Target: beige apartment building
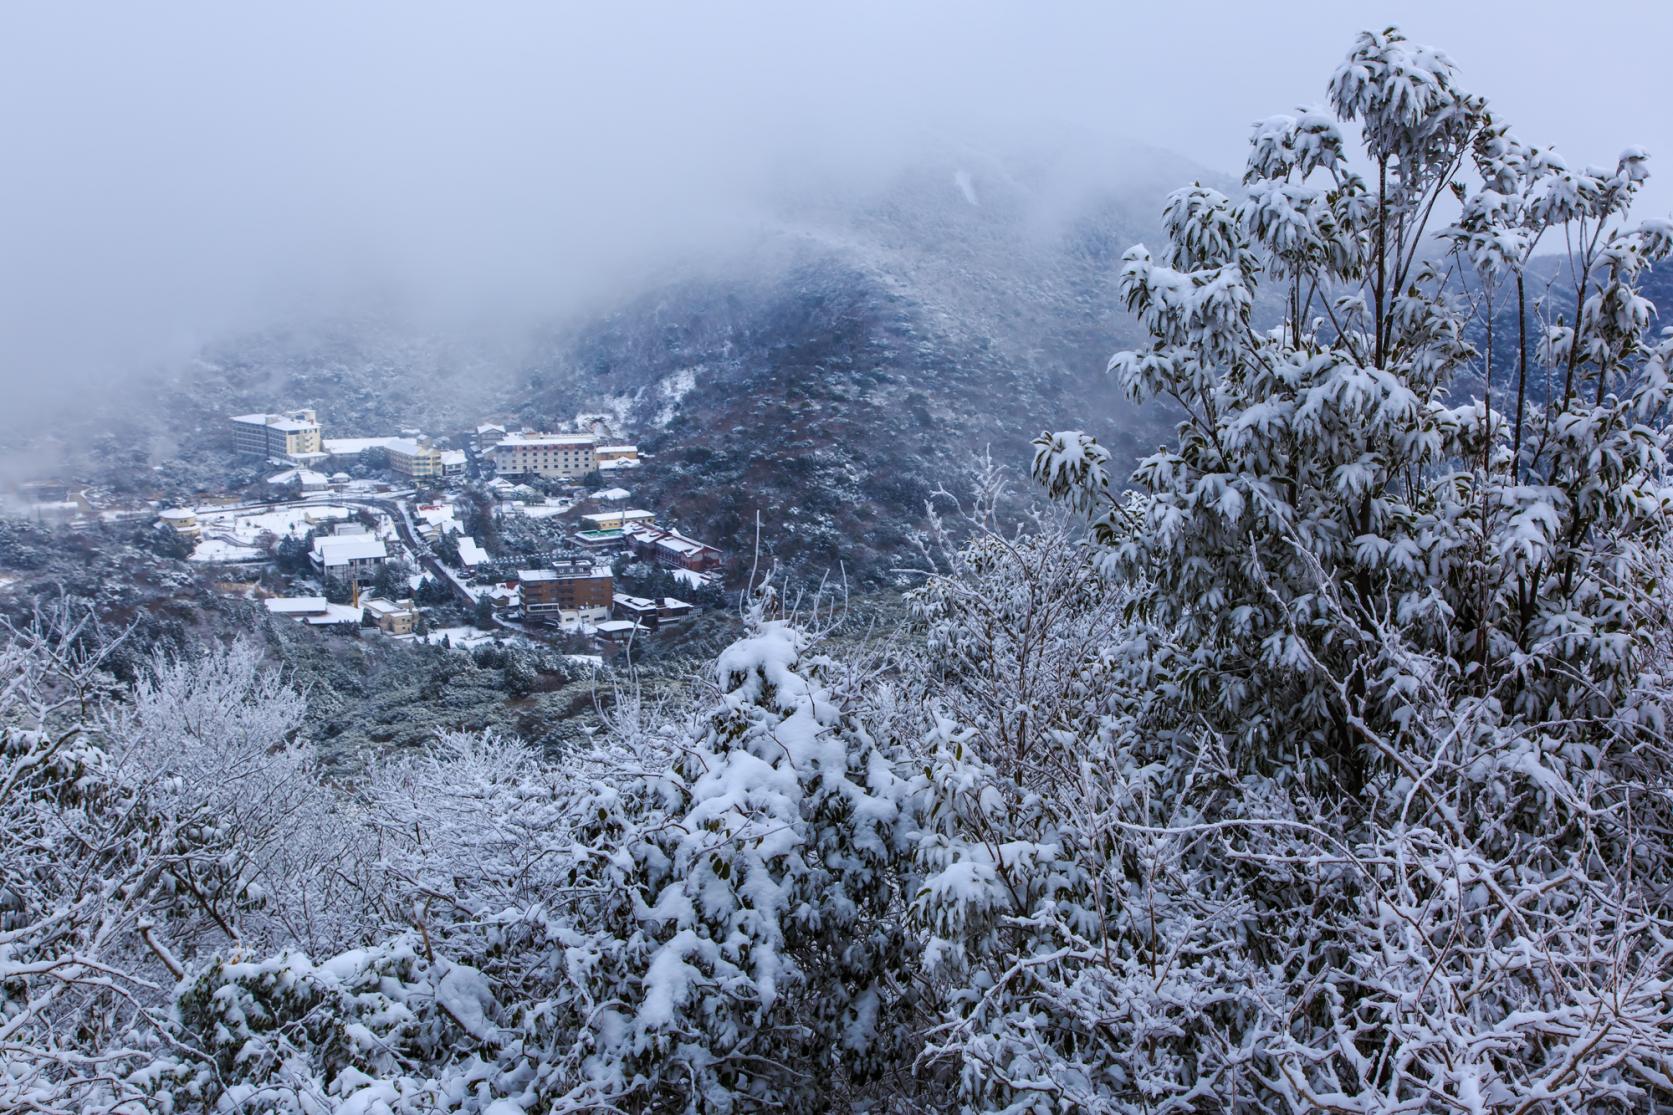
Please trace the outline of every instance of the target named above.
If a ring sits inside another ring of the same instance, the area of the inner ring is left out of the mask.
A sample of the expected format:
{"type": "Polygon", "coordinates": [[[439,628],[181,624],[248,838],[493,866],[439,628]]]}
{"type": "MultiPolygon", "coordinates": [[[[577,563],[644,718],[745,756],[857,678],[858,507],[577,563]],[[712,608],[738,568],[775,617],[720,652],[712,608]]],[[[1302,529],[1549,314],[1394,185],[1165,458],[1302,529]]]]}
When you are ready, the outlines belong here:
{"type": "Polygon", "coordinates": [[[272,414],[263,413],[235,416],[230,419],[236,451],[244,454],[269,458],[279,457],[292,458],[316,456],[321,453],[321,429],[313,409],[301,409],[272,414]]]}
{"type": "Polygon", "coordinates": [[[324,439],[323,445],[326,452],[336,461],[343,463],[359,461],[375,467],[386,467],[392,471],[414,479],[427,479],[464,475],[467,456],[461,450],[440,450],[433,445],[429,438],[421,435],[416,437],[398,436],[324,439]]]}
{"type": "Polygon", "coordinates": [[[595,454],[596,440],[592,435],[569,435],[538,433],[518,433],[506,435],[493,449],[496,470],[501,475],[533,475],[556,478],[574,478],[586,475],[597,470],[595,454]]]}
{"type": "Polygon", "coordinates": [[[389,467],[392,471],[417,479],[437,478],[443,475],[444,468],[442,451],[432,447],[427,438],[390,438],[386,446],[389,467]]]}

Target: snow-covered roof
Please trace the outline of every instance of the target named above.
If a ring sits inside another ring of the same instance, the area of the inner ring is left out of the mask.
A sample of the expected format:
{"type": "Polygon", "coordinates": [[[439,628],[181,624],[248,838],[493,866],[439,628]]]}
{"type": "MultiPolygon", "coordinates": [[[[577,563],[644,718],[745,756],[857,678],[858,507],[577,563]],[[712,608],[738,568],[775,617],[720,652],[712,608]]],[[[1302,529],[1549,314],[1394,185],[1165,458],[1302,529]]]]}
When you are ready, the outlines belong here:
{"type": "Polygon", "coordinates": [[[196,519],[196,512],[190,509],[182,508],[170,508],[160,512],[159,517],[165,521],[174,522],[185,522],[196,519]]]}
{"type": "Polygon", "coordinates": [[[328,482],[327,477],[323,474],[313,470],[302,468],[293,468],[269,477],[267,483],[274,485],[287,485],[295,483],[304,487],[313,486],[325,486],[328,482]]]}
{"type": "Polygon", "coordinates": [[[398,437],[358,437],[354,438],[334,438],[322,439],[321,444],[325,451],[335,456],[351,456],[369,449],[389,449],[395,443],[406,440],[398,437]]]}
{"type": "Polygon", "coordinates": [[[594,498],[608,502],[619,502],[630,497],[631,493],[627,488],[613,487],[594,493],[594,498]]]}
{"type": "Polygon", "coordinates": [[[363,601],[362,607],[375,616],[391,616],[403,614],[411,614],[414,610],[407,605],[381,598],[371,598],[363,601]]]}
{"type": "Polygon", "coordinates": [[[601,453],[609,452],[612,453],[632,453],[636,454],[638,450],[636,445],[628,444],[614,444],[610,445],[601,445],[597,446],[595,451],[601,453]]]}
{"type": "Polygon", "coordinates": [[[324,596],[306,596],[304,597],[270,598],[264,601],[267,610],[273,614],[291,615],[324,614],[330,602],[324,596]]]}
{"type": "Polygon", "coordinates": [[[449,504],[440,504],[438,505],[421,505],[414,508],[417,517],[423,521],[432,525],[440,525],[454,520],[455,514],[453,507],[449,504]]]}
{"type": "Polygon", "coordinates": [[[624,510],[586,514],[581,516],[582,521],[602,528],[608,524],[616,524],[642,522],[649,522],[655,519],[655,513],[647,510],[639,509],[624,510]]]}
{"type": "Polygon", "coordinates": [[[381,560],[387,558],[387,548],[382,540],[369,535],[323,536],[315,540],[314,550],[324,564],[337,564],[355,560],[376,559],[381,560]]]}
{"type": "Polygon", "coordinates": [[[396,453],[406,456],[417,456],[422,453],[435,451],[426,445],[421,445],[415,437],[399,437],[386,439],[387,443],[386,447],[389,452],[396,453]]]}
{"type": "Polygon", "coordinates": [[[491,423],[486,423],[476,426],[476,433],[486,433],[495,432],[506,433],[506,428],[502,425],[491,423]]]}
{"type": "Polygon", "coordinates": [[[630,524],[623,529],[632,538],[643,543],[652,544],[674,553],[695,554],[706,550],[718,552],[715,548],[674,531],[637,524],[630,524]]]}
{"type": "Polygon", "coordinates": [[[639,630],[643,630],[643,626],[636,621],[630,620],[610,620],[600,622],[595,625],[595,630],[602,634],[619,634],[639,630]]]}
{"type": "Polygon", "coordinates": [[[461,561],[466,567],[473,567],[489,561],[489,554],[470,536],[461,536],[457,543],[461,561]]]}
{"type": "Polygon", "coordinates": [[[293,418],[287,415],[279,414],[256,413],[231,417],[231,421],[243,424],[259,425],[287,432],[297,432],[318,428],[318,422],[293,418]]]}
{"type": "Polygon", "coordinates": [[[657,602],[649,598],[644,598],[616,592],[613,596],[613,603],[635,610],[649,610],[657,607],[657,602]]]}
{"type": "Polygon", "coordinates": [[[342,623],[359,623],[362,617],[361,610],[350,605],[328,604],[323,615],[309,615],[302,617],[309,625],[326,625],[342,623]]]}
{"type": "Polygon", "coordinates": [[[452,465],[463,466],[466,462],[466,453],[462,450],[442,450],[440,454],[441,461],[444,466],[452,465]]]}
{"type": "Polygon", "coordinates": [[[594,435],[580,434],[557,434],[525,432],[521,433],[509,433],[495,446],[495,450],[520,447],[594,445],[596,441],[594,435]]]}

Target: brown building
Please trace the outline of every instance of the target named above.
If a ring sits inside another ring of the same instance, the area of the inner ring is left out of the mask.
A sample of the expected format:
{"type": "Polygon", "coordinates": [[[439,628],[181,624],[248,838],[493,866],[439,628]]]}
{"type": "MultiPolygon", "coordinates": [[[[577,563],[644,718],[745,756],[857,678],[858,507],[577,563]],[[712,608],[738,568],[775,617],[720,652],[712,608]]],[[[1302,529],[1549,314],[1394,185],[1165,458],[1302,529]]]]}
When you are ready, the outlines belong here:
{"type": "Polygon", "coordinates": [[[589,559],[577,558],[556,561],[552,568],[518,571],[524,617],[533,620],[572,622],[605,619],[610,615],[613,596],[613,578],[608,570],[599,572],[589,559]]]}
{"type": "Polygon", "coordinates": [[[649,630],[656,630],[663,626],[675,623],[691,615],[695,608],[692,604],[672,597],[654,598],[642,598],[620,593],[614,595],[614,614],[616,619],[634,621],[649,630]]]}
{"type": "Polygon", "coordinates": [[[725,557],[720,550],[674,531],[638,524],[628,524],[622,528],[634,556],[668,568],[682,568],[693,572],[704,573],[721,568],[725,557]]]}

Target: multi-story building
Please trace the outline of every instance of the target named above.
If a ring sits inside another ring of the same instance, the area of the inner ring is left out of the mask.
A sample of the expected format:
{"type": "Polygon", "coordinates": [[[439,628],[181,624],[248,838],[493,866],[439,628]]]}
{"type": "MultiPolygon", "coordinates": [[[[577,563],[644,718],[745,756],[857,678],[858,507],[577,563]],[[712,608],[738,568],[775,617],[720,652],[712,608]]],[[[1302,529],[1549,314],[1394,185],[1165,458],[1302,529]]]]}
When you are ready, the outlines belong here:
{"type": "Polygon", "coordinates": [[[444,473],[443,453],[432,446],[427,438],[398,437],[387,439],[386,450],[388,467],[393,471],[414,479],[429,479],[441,477],[444,473]]]}
{"type": "Polygon", "coordinates": [[[508,434],[504,426],[493,423],[484,423],[477,427],[475,433],[476,445],[479,451],[486,452],[498,445],[508,434]]]}
{"type": "Polygon", "coordinates": [[[524,617],[530,620],[571,622],[607,619],[610,613],[613,597],[613,578],[608,569],[600,571],[587,558],[559,559],[550,568],[518,571],[524,617]]]}
{"type": "Polygon", "coordinates": [[[600,471],[637,467],[639,463],[638,446],[627,444],[612,444],[610,445],[598,445],[595,449],[595,460],[600,471]]]}
{"type": "Polygon", "coordinates": [[[652,561],[666,568],[686,569],[692,572],[705,573],[721,568],[725,557],[720,550],[674,531],[636,524],[630,524],[622,528],[631,552],[640,559],[652,561]]]}
{"type": "Polygon", "coordinates": [[[570,435],[535,433],[508,434],[493,447],[494,462],[499,475],[534,475],[556,478],[571,478],[580,477],[596,471],[596,439],[590,435],[570,435]]]}
{"type": "Polygon", "coordinates": [[[465,468],[465,454],[461,451],[445,451],[435,448],[426,436],[399,436],[325,439],[323,446],[333,459],[344,463],[356,460],[374,467],[383,467],[412,479],[432,479],[450,475],[461,475],[465,468]]]}
{"type": "Polygon", "coordinates": [[[248,414],[230,418],[235,448],[239,453],[269,458],[279,457],[305,460],[316,459],[321,452],[321,430],[314,410],[301,409],[277,414],[248,414]]]}

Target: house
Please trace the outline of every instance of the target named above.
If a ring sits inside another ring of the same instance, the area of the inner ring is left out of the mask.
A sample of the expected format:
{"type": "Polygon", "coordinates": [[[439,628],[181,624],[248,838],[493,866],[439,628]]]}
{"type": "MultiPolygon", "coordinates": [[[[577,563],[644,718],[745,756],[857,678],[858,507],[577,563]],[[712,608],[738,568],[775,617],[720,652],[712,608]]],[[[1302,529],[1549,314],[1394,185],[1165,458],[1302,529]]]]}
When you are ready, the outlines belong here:
{"type": "Polygon", "coordinates": [[[458,550],[462,566],[467,569],[472,569],[487,563],[490,559],[488,553],[476,541],[473,537],[466,535],[459,535],[457,541],[458,550]]]}
{"type": "Polygon", "coordinates": [[[594,492],[592,498],[601,502],[610,503],[622,502],[630,497],[631,493],[628,489],[617,487],[613,487],[594,492]]]}
{"type": "Polygon", "coordinates": [[[329,480],[324,474],[310,469],[297,467],[283,471],[267,478],[267,483],[271,488],[299,491],[305,493],[323,491],[329,487],[329,480]]]}
{"type": "Polygon", "coordinates": [[[478,450],[484,452],[491,450],[496,446],[506,437],[507,431],[504,426],[492,423],[485,423],[478,426],[475,431],[475,439],[478,450]]]}
{"type": "Polygon", "coordinates": [[[467,458],[464,450],[442,450],[440,454],[441,472],[444,478],[456,478],[465,475],[467,464],[467,458]]]}
{"type": "Polygon", "coordinates": [[[638,623],[648,630],[657,630],[664,626],[676,623],[692,614],[695,605],[670,597],[644,598],[618,593],[613,596],[614,617],[619,620],[630,620],[638,623]]]}
{"type": "Polygon", "coordinates": [[[600,572],[588,558],[559,559],[550,568],[519,571],[518,578],[522,593],[524,619],[545,622],[584,622],[604,619],[609,616],[613,591],[613,578],[608,569],[600,572]]]}
{"type": "Polygon", "coordinates": [[[408,635],[413,633],[417,625],[418,613],[411,600],[393,601],[377,597],[363,601],[363,613],[371,618],[381,632],[392,635],[408,635]]]}
{"type": "Polygon", "coordinates": [[[612,530],[621,529],[631,524],[653,524],[655,519],[655,513],[639,509],[609,511],[580,515],[585,530],[612,530]]]}
{"type": "Polygon", "coordinates": [[[623,528],[629,547],[635,556],[667,568],[682,569],[697,573],[705,573],[720,568],[725,557],[720,550],[674,531],[648,526],[631,524],[623,528]]]}
{"type": "Polygon", "coordinates": [[[601,641],[614,645],[622,645],[628,643],[636,636],[643,634],[646,629],[634,620],[610,620],[598,623],[594,629],[594,633],[601,641]]]}
{"type": "Polygon", "coordinates": [[[382,540],[366,534],[316,538],[310,560],[321,575],[345,581],[366,582],[374,579],[388,557],[386,545],[382,540]]]}
{"type": "Polygon", "coordinates": [[[351,605],[332,604],[323,596],[269,598],[263,602],[270,614],[285,617],[314,626],[347,625],[359,625],[362,610],[351,605]]]}
{"type": "Polygon", "coordinates": [[[485,597],[490,600],[491,606],[495,612],[503,612],[520,606],[522,597],[520,588],[513,583],[491,585],[478,599],[485,597]]]}
{"type": "Polygon", "coordinates": [[[615,619],[636,621],[649,628],[656,626],[657,616],[657,601],[649,598],[642,598],[626,594],[616,593],[613,597],[613,611],[615,619]]]}
{"type": "Polygon", "coordinates": [[[658,606],[658,619],[659,625],[667,625],[677,623],[691,616],[697,608],[691,603],[671,597],[662,597],[658,606]]]}

